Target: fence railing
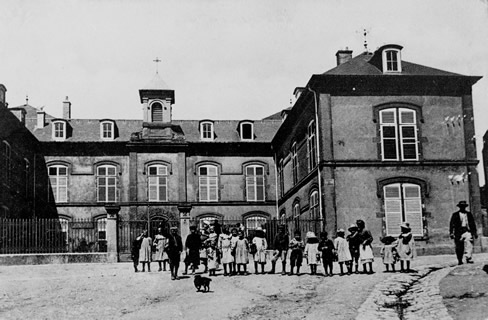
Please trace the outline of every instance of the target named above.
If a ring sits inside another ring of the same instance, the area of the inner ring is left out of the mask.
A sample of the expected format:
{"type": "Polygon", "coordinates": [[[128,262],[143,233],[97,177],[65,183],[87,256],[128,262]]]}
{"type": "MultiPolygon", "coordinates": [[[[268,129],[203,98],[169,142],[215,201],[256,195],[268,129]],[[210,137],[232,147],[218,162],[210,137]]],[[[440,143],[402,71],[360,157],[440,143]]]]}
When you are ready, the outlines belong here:
{"type": "Polygon", "coordinates": [[[54,219],[0,219],[0,254],[50,253],[83,252],[106,252],[106,235],[105,228],[106,220],[102,219],[95,221],[91,219],[76,220],[54,219]]]}

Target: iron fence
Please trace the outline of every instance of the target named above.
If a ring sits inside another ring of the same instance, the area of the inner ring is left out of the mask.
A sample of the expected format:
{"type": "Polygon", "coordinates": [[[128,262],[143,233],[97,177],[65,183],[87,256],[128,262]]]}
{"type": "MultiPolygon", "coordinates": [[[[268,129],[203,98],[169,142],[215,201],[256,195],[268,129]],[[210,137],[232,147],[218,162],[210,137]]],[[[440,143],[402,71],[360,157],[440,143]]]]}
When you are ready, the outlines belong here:
{"type": "Polygon", "coordinates": [[[107,252],[106,239],[106,219],[100,219],[95,221],[91,219],[74,220],[58,219],[0,219],[0,254],[50,253],[85,252],[107,252]]]}

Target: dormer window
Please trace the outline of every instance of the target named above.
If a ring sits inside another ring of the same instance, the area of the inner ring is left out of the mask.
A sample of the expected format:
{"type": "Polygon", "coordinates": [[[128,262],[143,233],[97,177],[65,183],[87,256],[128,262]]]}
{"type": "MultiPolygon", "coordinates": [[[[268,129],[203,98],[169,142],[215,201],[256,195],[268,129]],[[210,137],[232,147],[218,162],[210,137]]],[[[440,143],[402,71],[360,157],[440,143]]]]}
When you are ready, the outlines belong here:
{"type": "Polygon", "coordinates": [[[62,120],[56,120],[58,121],[53,121],[52,136],[53,140],[61,141],[66,139],[67,136],[66,131],[66,122],[62,120]]]}
{"type": "Polygon", "coordinates": [[[201,122],[200,124],[200,127],[201,139],[207,141],[213,141],[214,139],[214,130],[213,123],[209,121],[205,122],[201,122]]]}
{"type": "Polygon", "coordinates": [[[383,68],[383,72],[388,73],[397,73],[402,71],[401,64],[401,52],[399,49],[395,48],[385,48],[382,53],[383,68]]]}
{"type": "Polygon", "coordinates": [[[253,122],[241,122],[239,126],[239,129],[241,140],[246,141],[252,141],[254,138],[253,122]]]}
{"type": "Polygon", "coordinates": [[[102,121],[100,124],[100,136],[102,140],[112,140],[115,138],[114,129],[114,122],[112,121],[102,121]]]}

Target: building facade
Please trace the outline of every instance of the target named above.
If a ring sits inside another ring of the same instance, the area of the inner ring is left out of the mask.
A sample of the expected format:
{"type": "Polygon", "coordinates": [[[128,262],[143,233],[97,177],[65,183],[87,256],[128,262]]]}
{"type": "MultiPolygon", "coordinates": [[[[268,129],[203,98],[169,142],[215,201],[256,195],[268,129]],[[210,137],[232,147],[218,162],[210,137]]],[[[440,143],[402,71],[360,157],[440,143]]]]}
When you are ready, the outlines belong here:
{"type": "Polygon", "coordinates": [[[321,227],[333,233],[339,228],[346,229],[358,219],[364,220],[376,239],[386,235],[399,235],[401,222],[409,223],[420,247],[427,250],[431,247],[452,247],[449,237],[449,221],[451,213],[457,210],[456,204],[461,200],[468,201],[481,229],[480,197],[478,181],[471,87],[481,78],[460,75],[411,63],[402,59],[402,47],[397,45],[385,45],[373,53],[365,52],[353,58],[352,51],[342,50],[337,53],[337,67],[322,74],[313,75],[305,87],[295,89],[298,99],[272,141],[278,171],[279,213],[282,218],[298,218],[304,215],[317,216],[323,220],[321,227]]]}

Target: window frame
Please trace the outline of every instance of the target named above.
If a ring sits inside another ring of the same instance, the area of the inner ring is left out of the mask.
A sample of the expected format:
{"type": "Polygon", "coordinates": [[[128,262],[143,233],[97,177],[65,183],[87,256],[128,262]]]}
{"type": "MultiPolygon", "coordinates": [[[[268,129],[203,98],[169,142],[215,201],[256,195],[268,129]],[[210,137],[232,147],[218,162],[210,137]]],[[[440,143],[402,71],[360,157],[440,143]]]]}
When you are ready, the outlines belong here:
{"type": "Polygon", "coordinates": [[[52,164],[48,166],[48,175],[51,187],[51,189],[54,199],[55,203],[68,203],[69,201],[68,195],[69,181],[69,166],[62,164],[52,164]],[[62,186],[59,182],[61,178],[59,177],[65,177],[65,182],[62,186]],[[62,191],[60,189],[65,188],[64,194],[64,198],[60,197],[62,191]],[[56,175],[51,175],[51,169],[56,169],[56,175]],[[65,169],[66,174],[62,175],[60,173],[60,169],[65,169]],[[53,180],[56,182],[53,184],[53,180]]]}
{"type": "Polygon", "coordinates": [[[155,102],[151,103],[151,114],[150,112],[151,118],[151,122],[162,123],[164,119],[164,104],[159,101],[153,101],[155,102]],[[160,118],[161,116],[160,120],[156,119],[155,120],[154,114],[155,116],[155,110],[154,110],[156,106],[160,106],[161,107],[160,118]]]}
{"type": "Polygon", "coordinates": [[[424,203],[422,185],[411,181],[393,181],[382,186],[383,196],[383,206],[385,214],[385,231],[386,235],[391,235],[395,236],[400,234],[400,224],[404,222],[409,222],[412,229],[412,234],[416,237],[424,237],[424,228],[423,213],[424,203]],[[414,187],[418,193],[418,197],[407,197],[407,188],[411,188],[414,187]],[[388,196],[388,189],[397,188],[398,191],[397,196],[388,196]],[[408,210],[409,205],[413,209],[416,205],[416,210],[412,209],[408,210]],[[398,221],[398,223],[390,222],[390,220],[398,221]],[[390,206],[393,210],[388,210],[390,206]],[[399,208],[395,212],[394,208],[399,208]],[[400,215],[396,217],[393,215],[400,215]]]}
{"type": "Polygon", "coordinates": [[[219,196],[219,166],[212,164],[205,164],[198,166],[197,170],[198,176],[198,188],[199,202],[218,202],[220,197],[219,196]],[[210,175],[208,174],[202,175],[201,170],[206,167],[208,173],[210,169],[215,169],[216,175],[210,175]],[[211,197],[213,188],[215,188],[215,199],[211,197]],[[203,188],[206,188],[206,192],[203,191],[203,188]],[[203,180],[206,184],[201,184],[203,180]],[[206,196],[205,198],[203,197],[204,193],[206,196]]]}
{"type": "Polygon", "coordinates": [[[401,50],[392,48],[387,48],[383,50],[382,55],[383,72],[386,73],[401,73],[402,71],[401,54],[401,50]],[[395,53],[395,58],[389,56],[389,55],[395,53]]]}
{"type": "Polygon", "coordinates": [[[53,120],[52,123],[52,136],[53,140],[59,141],[63,141],[66,140],[67,136],[67,125],[66,121],[60,120],[53,120]],[[60,137],[59,135],[58,137],[58,133],[61,133],[60,137]],[[58,128],[58,126],[61,126],[61,128],[58,128]]]}
{"type": "Polygon", "coordinates": [[[147,166],[147,179],[148,201],[151,202],[168,202],[168,194],[169,192],[168,187],[168,183],[169,169],[167,165],[161,164],[152,164],[147,166]],[[157,197],[153,198],[151,196],[151,187],[156,187],[156,193],[157,197]],[[161,197],[160,188],[164,188],[165,192],[164,193],[164,197],[161,197]],[[151,169],[156,167],[156,174],[151,174],[151,169]],[[161,184],[160,178],[164,178],[165,183],[161,184]],[[166,173],[160,173],[161,169],[165,169],[166,173]],[[156,180],[156,183],[151,183],[152,180],[156,180]],[[157,179],[151,179],[155,177],[157,179]]]}
{"type": "Polygon", "coordinates": [[[265,167],[262,165],[252,164],[254,165],[249,165],[245,167],[245,173],[246,195],[246,201],[251,202],[262,202],[266,201],[266,192],[265,167]],[[253,200],[250,196],[250,188],[253,188],[254,196],[253,200]],[[252,169],[253,173],[252,175],[248,175],[248,169],[252,169]],[[257,174],[258,169],[261,169],[262,173],[261,175],[257,174]],[[261,180],[262,178],[261,185],[258,180],[261,176],[261,180]],[[262,199],[259,199],[258,195],[262,195],[262,199]],[[262,191],[258,192],[261,186],[262,191]]]}
{"type": "Polygon", "coordinates": [[[296,185],[298,182],[298,163],[297,148],[297,144],[298,143],[294,142],[291,147],[290,154],[291,152],[292,171],[293,185],[296,185]]]}
{"type": "Polygon", "coordinates": [[[111,141],[115,139],[115,125],[113,121],[107,121],[109,120],[100,122],[100,137],[102,140],[111,141]],[[110,130],[105,130],[105,126],[108,125],[110,125],[110,130]],[[109,133],[109,137],[108,135],[106,138],[105,133],[109,133]]]}
{"type": "Polygon", "coordinates": [[[278,161],[278,179],[280,195],[281,197],[282,195],[283,197],[285,188],[284,187],[284,167],[283,163],[284,163],[283,159],[280,159],[279,163],[278,161]]]}
{"type": "Polygon", "coordinates": [[[4,173],[5,180],[1,182],[8,187],[6,188],[10,188],[11,171],[12,167],[12,150],[11,146],[7,141],[3,140],[2,142],[3,148],[2,146],[4,157],[4,169],[5,175],[4,173]]]}
{"type": "Polygon", "coordinates": [[[214,130],[214,123],[210,121],[204,121],[200,123],[200,136],[202,141],[213,141],[215,137],[214,130]],[[209,130],[205,129],[207,128],[208,125],[209,130]],[[208,136],[207,137],[207,132],[210,135],[208,136]]]}
{"type": "Polygon", "coordinates": [[[380,156],[382,161],[419,161],[421,157],[420,132],[419,117],[421,117],[416,109],[411,108],[404,106],[392,106],[385,107],[378,110],[379,137],[380,143],[380,156]],[[385,158],[385,145],[387,140],[394,140],[395,150],[395,158],[385,158]],[[406,151],[406,147],[413,145],[414,149],[415,158],[405,158],[406,151]],[[411,123],[403,122],[403,112],[408,112],[413,114],[413,120],[411,123]],[[394,112],[393,122],[386,122],[384,119],[384,115],[388,112],[394,112]],[[409,127],[413,128],[413,137],[404,137],[404,129],[408,129],[409,127]],[[394,133],[394,137],[385,137],[386,128],[394,128],[394,132],[389,132],[388,134],[394,133]],[[414,140],[412,141],[408,141],[406,140],[414,140]]]}
{"type": "Polygon", "coordinates": [[[311,120],[307,128],[307,146],[308,166],[309,172],[313,170],[317,165],[317,151],[316,130],[315,121],[311,120]]]}
{"type": "Polygon", "coordinates": [[[253,141],[254,139],[254,126],[253,122],[247,121],[239,123],[241,141],[253,141]],[[244,135],[244,126],[245,126],[248,125],[250,126],[250,138],[245,138],[244,135]]]}
{"type": "Polygon", "coordinates": [[[310,193],[309,200],[309,204],[310,220],[320,219],[319,200],[319,195],[318,190],[314,190],[310,193]]]}
{"type": "Polygon", "coordinates": [[[111,164],[101,164],[96,167],[96,174],[97,196],[97,202],[102,203],[116,203],[118,200],[119,183],[118,178],[118,166],[111,164]],[[108,169],[112,168],[114,169],[114,175],[109,174],[101,175],[100,173],[100,169],[105,169],[108,174],[108,169]],[[114,196],[113,200],[109,199],[109,191],[112,187],[114,191],[114,196]],[[102,187],[105,188],[105,195],[103,199],[100,198],[101,190],[102,187]],[[104,182],[104,185],[99,185],[102,178],[104,182]],[[111,180],[109,179],[113,179],[113,183],[107,183],[111,180]]]}

